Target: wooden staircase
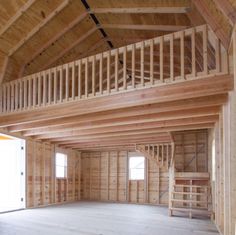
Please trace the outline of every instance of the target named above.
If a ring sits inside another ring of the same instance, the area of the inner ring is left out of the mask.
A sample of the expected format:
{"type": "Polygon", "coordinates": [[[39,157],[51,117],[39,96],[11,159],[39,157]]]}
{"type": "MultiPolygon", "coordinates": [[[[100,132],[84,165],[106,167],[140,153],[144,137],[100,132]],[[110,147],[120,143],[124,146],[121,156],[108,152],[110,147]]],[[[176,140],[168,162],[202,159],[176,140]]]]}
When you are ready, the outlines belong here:
{"type": "Polygon", "coordinates": [[[171,159],[173,158],[173,154],[174,144],[172,143],[162,143],[160,144],[142,144],[136,145],[136,151],[140,152],[141,153],[150,160],[155,162],[160,168],[164,168],[168,169],[170,165],[171,159]]]}
{"type": "Polygon", "coordinates": [[[190,218],[198,214],[198,215],[211,216],[212,212],[211,211],[211,195],[210,178],[209,173],[201,172],[176,172],[172,176],[172,182],[170,183],[169,206],[169,215],[172,216],[174,212],[180,212],[187,213],[190,218]]]}

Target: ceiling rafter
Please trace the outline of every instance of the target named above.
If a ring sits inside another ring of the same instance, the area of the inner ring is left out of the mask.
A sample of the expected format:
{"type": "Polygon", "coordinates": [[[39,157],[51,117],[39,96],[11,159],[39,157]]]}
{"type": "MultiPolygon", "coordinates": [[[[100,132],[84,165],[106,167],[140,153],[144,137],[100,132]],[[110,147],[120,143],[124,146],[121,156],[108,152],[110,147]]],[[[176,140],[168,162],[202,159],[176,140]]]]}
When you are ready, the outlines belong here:
{"type": "Polygon", "coordinates": [[[133,30],[137,30],[154,31],[172,31],[170,32],[176,31],[180,31],[185,29],[189,27],[189,26],[170,25],[151,25],[127,24],[102,24],[101,27],[107,29],[118,29],[133,30]]]}
{"type": "Polygon", "coordinates": [[[84,12],[84,13],[80,15],[75,19],[61,31],[52,38],[45,44],[41,47],[32,55],[28,61],[26,61],[22,68],[20,73],[19,76],[20,78],[23,74],[24,70],[29,63],[31,62],[39,55],[59,39],[73,28],[87,17],[88,13],[86,12],[84,12]]]}
{"type": "Polygon", "coordinates": [[[231,4],[228,0],[213,0],[216,5],[221,11],[224,15],[229,21],[231,25],[231,27],[232,25],[233,27],[236,22],[236,10],[231,4]]]}
{"type": "MultiPolygon", "coordinates": [[[[8,22],[1,28],[0,33],[0,37],[18,20],[36,1],[36,0],[30,0],[19,9],[18,10],[14,16],[10,18],[8,22]]],[[[4,79],[5,73],[8,65],[9,59],[8,55],[6,55],[3,65],[1,69],[0,79],[0,83],[1,85],[4,79]]]]}
{"type": "Polygon", "coordinates": [[[197,9],[202,15],[202,16],[209,25],[216,35],[221,41],[226,50],[227,48],[228,50],[229,43],[229,39],[226,33],[223,28],[219,25],[217,18],[211,13],[207,4],[205,1],[206,0],[192,0],[197,9]]]}
{"type": "Polygon", "coordinates": [[[0,32],[0,36],[1,36],[17,21],[31,6],[37,1],[35,0],[29,0],[28,2],[23,5],[20,9],[18,9],[15,15],[9,19],[9,21],[1,28],[0,32]]]}
{"type": "Polygon", "coordinates": [[[11,56],[18,50],[28,41],[43,27],[54,18],[54,16],[58,14],[60,12],[69,4],[71,0],[65,0],[54,10],[42,21],[34,28],[28,33],[26,37],[25,37],[20,41],[9,51],[8,56],[11,56]]]}
{"type": "Polygon", "coordinates": [[[117,133],[118,136],[121,132],[127,131],[142,130],[154,128],[168,127],[173,126],[171,127],[177,126],[195,124],[201,124],[205,123],[214,122],[218,120],[218,115],[210,115],[206,116],[195,117],[175,119],[164,121],[158,121],[135,124],[129,124],[111,127],[109,126],[97,128],[90,128],[82,130],[80,129],[76,129],[76,125],[74,130],[67,130],[65,127],[65,130],[61,130],[60,132],[55,132],[41,135],[37,135],[33,137],[36,139],[48,139],[81,135],[89,135],[100,134],[117,133]]]}
{"type": "Polygon", "coordinates": [[[73,49],[73,48],[77,46],[81,43],[91,35],[97,30],[97,27],[93,27],[84,34],[74,42],[68,47],[66,48],[62,51],[56,56],[52,58],[49,62],[42,67],[41,70],[43,70],[49,67],[56,62],[67,53],[73,49]]]}
{"type": "Polygon", "coordinates": [[[185,13],[189,11],[190,11],[190,7],[186,7],[188,6],[184,7],[142,7],[116,8],[94,8],[90,9],[90,12],[96,14],[105,14],[109,13],[122,14],[163,14],[178,14],[185,13]]]}

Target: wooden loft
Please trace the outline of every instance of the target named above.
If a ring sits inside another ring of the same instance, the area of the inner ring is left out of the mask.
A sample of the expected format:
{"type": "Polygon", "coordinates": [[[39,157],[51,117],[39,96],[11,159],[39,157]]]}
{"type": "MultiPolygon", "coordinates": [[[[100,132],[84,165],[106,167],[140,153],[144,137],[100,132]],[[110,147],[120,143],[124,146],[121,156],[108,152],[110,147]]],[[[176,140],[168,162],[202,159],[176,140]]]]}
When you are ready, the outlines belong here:
{"type": "MultiPolygon", "coordinates": [[[[223,235],[234,235],[236,214],[236,186],[234,182],[236,165],[235,159],[236,125],[236,4],[235,0],[129,0],[10,0],[0,2],[0,135],[7,135],[26,140],[26,208],[31,208],[75,202],[86,200],[89,206],[94,201],[163,205],[167,216],[207,217],[208,221],[214,228],[205,232],[218,231],[223,235]],[[131,179],[131,157],[142,157],[144,179],[131,179]],[[66,156],[66,177],[56,177],[56,158],[57,152],[66,156]]],[[[172,225],[172,217],[167,217],[164,222],[172,225]]],[[[196,229],[189,224],[188,234],[196,229]]],[[[205,226],[202,231],[199,225],[199,232],[204,233],[205,226]]],[[[85,218],[87,224],[93,224],[85,218]]],[[[100,232],[106,234],[106,230],[100,232]]],[[[68,230],[62,231],[67,234],[68,230]]]]}
{"type": "Polygon", "coordinates": [[[0,117],[1,125],[11,131],[22,131],[23,135],[56,143],[60,146],[86,150],[93,146],[95,150],[101,147],[114,147],[114,143],[129,149],[134,149],[135,144],[153,141],[166,141],[170,140],[169,132],[183,129],[207,128],[211,127],[217,119],[220,111],[220,105],[226,101],[227,92],[232,88],[232,76],[228,74],[227,56],[224,47],[208,25],[203,25],[126,46],[75,61],[46,70],[1,85],[1,109],[2,113],[0,117]],[[205,107],[197,105],[199,101],[204,101],[205,107]],[[215,102],[214,95],[218,96],[219,103],[215,102]],[[215,104],[206,104],[213,98],[215,104]],[[176,111],[175,105],[179,106],[180,110],[176,111]],[[185,105],[190,101],[189,108],[185,105]],[[31,128],[26,127],[32,122],[31,128]],[[95,113],[92,118],[89,113],[95,113]],[[140,105],[144,106],[140,112],[140,105]],[[163,111],[158,108],[163,106],[163,111]],[[166,123],[163,129],[163,121],[166,123]],[[101,138],[98,143],[97,138],[101,138]]]}

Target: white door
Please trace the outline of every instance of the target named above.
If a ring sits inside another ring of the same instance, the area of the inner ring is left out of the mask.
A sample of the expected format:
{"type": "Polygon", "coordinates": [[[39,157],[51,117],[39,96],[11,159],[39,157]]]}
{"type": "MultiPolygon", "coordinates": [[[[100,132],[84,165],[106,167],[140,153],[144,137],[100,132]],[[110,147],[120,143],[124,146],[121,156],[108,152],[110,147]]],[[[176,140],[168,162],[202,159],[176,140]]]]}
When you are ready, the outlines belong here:
{"type": "Polygon", "coordinates": [[[7,140],[0,140],[0,212],[8,211],[25,208],[25,141],[18,139],[9,139],[7,140]]]}

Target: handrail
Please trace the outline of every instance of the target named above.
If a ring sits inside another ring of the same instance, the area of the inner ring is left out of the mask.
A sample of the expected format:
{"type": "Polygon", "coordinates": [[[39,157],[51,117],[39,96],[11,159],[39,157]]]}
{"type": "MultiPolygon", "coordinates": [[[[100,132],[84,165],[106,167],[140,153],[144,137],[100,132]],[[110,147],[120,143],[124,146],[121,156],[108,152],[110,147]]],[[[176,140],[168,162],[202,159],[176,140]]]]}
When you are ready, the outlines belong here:
{"type": "Polygon", "coordinates": [[[135,89],[139,89],[162,85],[168,83],[173,83],[198,78],[212,74],[227,73],[227,62],[225,50],[219,40],[207,25],[203,25],[192,28],[125,46],[81,59],[36,73],[13,81],[2,84],[0,88],[0,113],[2,114],[33,109],[53,105],[94,97],[103,96],[135,89]]]}

